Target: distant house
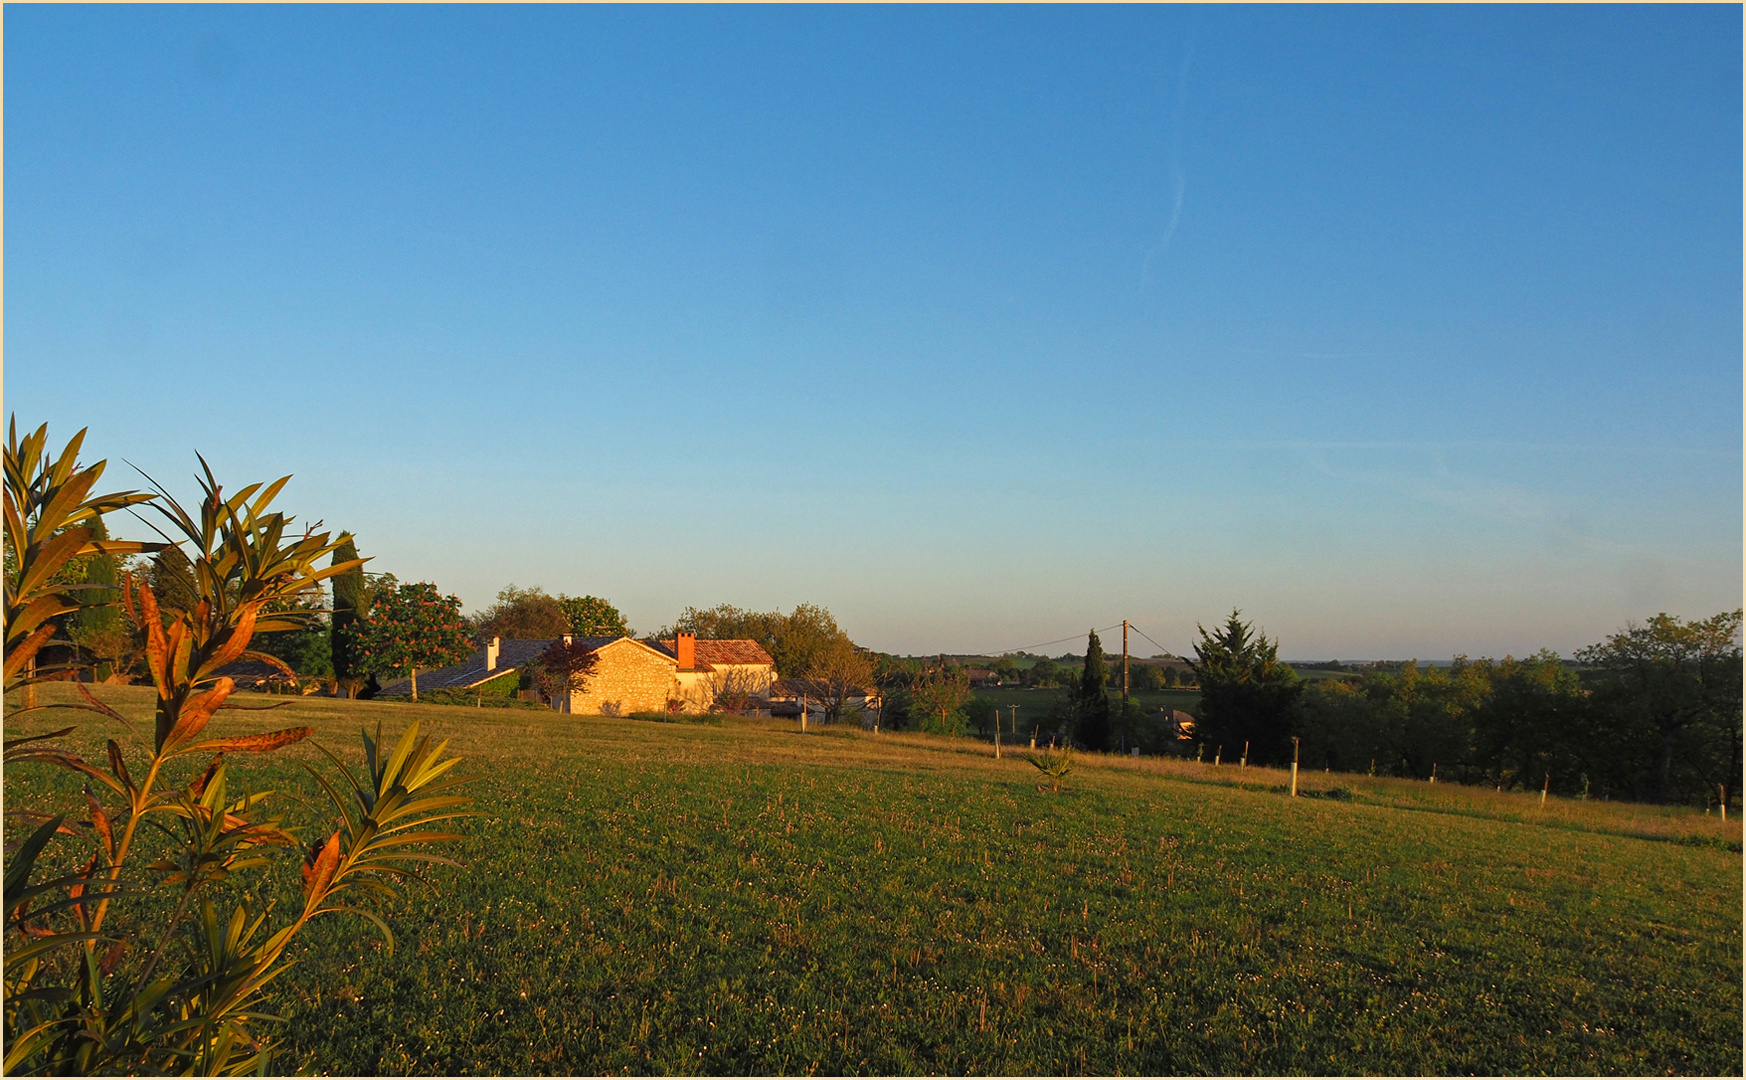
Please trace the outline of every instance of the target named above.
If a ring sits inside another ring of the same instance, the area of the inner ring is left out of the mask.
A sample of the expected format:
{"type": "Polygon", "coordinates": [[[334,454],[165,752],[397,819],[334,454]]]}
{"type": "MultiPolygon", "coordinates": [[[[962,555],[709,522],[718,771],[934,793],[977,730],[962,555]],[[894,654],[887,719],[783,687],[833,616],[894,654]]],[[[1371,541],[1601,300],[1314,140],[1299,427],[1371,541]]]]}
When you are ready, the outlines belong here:
{"type": "MultiPolygon", "coordinates": [[[[575,714],[624,715],[635,712],[706,712],[721,693],[738,693],[763,700],[775,678],[774,661],[762,647],[750,640],[699,640],[689,633],[665,641],[641,640],[625,637],[564,637],[565,644],[581,643],[597,656],[595,669],[578,687],[552,702],[555,708],[575,714]]],[[[419,674],[419,690],[475,690],[515,675],[559,639],[494,640],[465,662],[419,674]]],[[[401,679],[382,687],[382,694],[410,693],[410,679],[401,679]]]]}
{"type": "Polygon", "coordinates": [[[776,676],[774,660],[759,643],[745,639],[697,639],[693,634],[681,633],[674,639],[658,642],[659,647],[674,656],[676,677],[680,690],[679,699],[685,703],[685,711],[706,712],[722,697],[767,700],[776,676]]]}
{"type": "MultiPolygon", "coordinates": [[[[800,716],[804,702],[811,711],[817,712],[823,703],[833,696],[831,689],[819,681],[802,678],[784,678],[772,683],[767,696],[772,716],[800,716]]],[[[882,695],[876,687],[858,687],[846,696],[845,705],[869,714],[877,714],[882,706],[882,695]]]]}
{"type": "MultiPolygon", "coordinates": [[[[418,673],[418,686],[421,693],[438,690],[461,691],[480,691],[488,684],[517,675],[520,669],[535,659],[549,647],[555,639],[514,639],[507,641],[494,637],[490,642],[466,660],[459,663],[418,673]]],[[[401,678],[382,683],[378,695],[385,696],[410,694],[411,678],[401,678]]],[[[514,691],[514,684],[505,688],[514,691]]]]}
{"type": "Polygon", "coordinates": [[[1190,714],[1181,710],[1171,710],[1167,711],[1167,718],[1173,725],[1177,733],[1177,738],[1181,740],[1188,740],[1193,738],[1196,725],[1195,718],[1190,714]]]}
{"type": "Polygon", "coordinates": [[[775,678],[774,661],[758,643],[742,639],[697,639],[693,634],[682,633],[669,640],[609,639],[594,647],[597,668],[557,704],[564,711],[581,714],[622,715],[637,712],[706,712],[724,695],[763,699],[775,678]]]}
{"type": "Polygon", "coordinates": [[[232,679],[236,689],[283,692],[300,686],[301,681],[293,675],[289,675],[280,667],[263,660],[248,659],[235,661],[216,670],[215,675],[232,679]]]}

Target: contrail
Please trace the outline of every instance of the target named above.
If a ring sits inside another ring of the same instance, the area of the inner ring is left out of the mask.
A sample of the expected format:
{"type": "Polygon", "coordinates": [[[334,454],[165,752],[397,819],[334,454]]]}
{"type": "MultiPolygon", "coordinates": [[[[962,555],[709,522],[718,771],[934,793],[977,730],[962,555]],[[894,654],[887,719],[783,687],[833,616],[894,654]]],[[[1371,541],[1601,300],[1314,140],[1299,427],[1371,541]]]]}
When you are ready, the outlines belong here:
{"type": "Polygon", "coordinates": [[[1172,195],[1170,215],[1160,239],[1148,252],[1143,261],[1140,282],[1142,292],[1147,288],[1154,261],[1165,253],[1179,223],[1186,189],[1186,173],[1181,162],[1182,131],[1186,106],[1187,83],[1195,48],[1199,15],[1197,11],[1189,32],[1187,45],[1176,79],[1176,91],[1171,111],[1170,172],[1172,195]]]}
{"type": "Polygon", "coordinates": [[[1147,254],[1142,264],[1141,285],[1143,290],[1147,285],[1153,260],[1165,252],[1179,222],[1184,199],[1186,181],[1185,174],[1181,166],[1173,163],[1171,167],[1171,175],[1173,191],[1172,208],[1166,227],[1160,239],[1147,254]]]}

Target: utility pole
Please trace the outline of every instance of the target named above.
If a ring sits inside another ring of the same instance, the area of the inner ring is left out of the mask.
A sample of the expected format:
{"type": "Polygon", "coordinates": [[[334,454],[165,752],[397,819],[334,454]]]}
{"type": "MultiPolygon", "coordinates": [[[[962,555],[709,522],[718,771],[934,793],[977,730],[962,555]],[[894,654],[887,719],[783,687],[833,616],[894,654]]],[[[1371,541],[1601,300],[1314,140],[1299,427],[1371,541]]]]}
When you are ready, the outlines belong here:
{"type": "Polygon", "coordinates": [[[1124,619],[1123,624],[1122,653],[1122,700],[1125,711],[1129,693],[1129,646],[1128,621],[1124,619]]]}
{"type": "Polygon", "coordinates": [[[1122,646],[1123,650],[1122,661],[1122,746],[1125,751],[1128,719],[1129,675],[1129,649],[1128,620],[1124,619],[1122,624],[1123,630],[1122,646]]]}

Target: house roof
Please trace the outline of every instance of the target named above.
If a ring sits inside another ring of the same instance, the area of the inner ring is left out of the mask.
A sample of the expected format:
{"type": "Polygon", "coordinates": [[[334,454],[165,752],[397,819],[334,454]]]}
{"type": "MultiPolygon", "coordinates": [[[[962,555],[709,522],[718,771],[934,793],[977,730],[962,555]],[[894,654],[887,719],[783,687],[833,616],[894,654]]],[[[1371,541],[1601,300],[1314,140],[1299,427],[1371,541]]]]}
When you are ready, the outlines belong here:
{"type": "MultiPolygon", "coordinates": [[[[419,672],[418,681],[421,690],[456,689],[469,689],[514,671],[536,658],[554,643],[555,639],[511,639],[501,641],[496,666],[487,670],[485,664],[486,650],[481,648],[467,660],[445,667],[419,672]]],[[[410,678],[399,678],[382,684],[380,693],[386,695],[410,692],[410,678]]],[[[597,639],[604,643],[613,639],[597,639]]]]}
{"type": "MultiPolygon", "coordinates": [[[[695,644],[695,660],[699,668],[707,669],[716,665],[774,665],[773,658],[757,642],[747,639],[696,639],[695,644]]],[[[677,658],[676,643],[671,638],[657,642],[660,650],[677,658]]]]}

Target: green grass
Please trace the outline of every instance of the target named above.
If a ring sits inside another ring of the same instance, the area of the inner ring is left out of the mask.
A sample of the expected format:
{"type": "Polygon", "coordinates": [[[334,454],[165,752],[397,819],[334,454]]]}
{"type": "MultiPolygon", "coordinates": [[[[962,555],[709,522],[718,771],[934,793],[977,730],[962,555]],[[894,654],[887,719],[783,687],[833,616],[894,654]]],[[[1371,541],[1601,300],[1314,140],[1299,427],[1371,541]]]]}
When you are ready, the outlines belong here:
{"type": "MultiPolygon", "coordinates": [[[[292,1064],[338,1073],[1423,1073],[1741,1073],[1741,864],[1739,823],[1658,807],[1571,802],[1390,779],[1306,773],[1303,790],[1350,797],[1288,799],[1284,772],[1081,754],[1057,796],[1018,754],[994,761],[987,743],[728,719],[719,726],[560,716],[528,712],[303,699],[271,717],[223,714],[226,729],[312,723],[323,743],[355,762],[358,724],[423,722],[466,758],[481,816],[465,823],[464,869],[438,872],[439,893],[414,892],[389,914],[401,947],[391,958],[361,921],[317,924],[279,988],[292,1064]]],[[[313,787],[293,766],[318,755],[300,747],[236,770],[319,807],[313,787]]],[[[17,768],[5,776],[9,808],[77,786],[17,768]]],[[[142,717],[150,698],[136,688],[99,689],[142,717]]],[[[48,714],[23,726],[43,731],[70,714],[48,714]]],[[[297,870],[285,865],[278,886],[293,896],[297,870]]],[[[81,738],[110,734],[94,717],[81,738]]]]}

